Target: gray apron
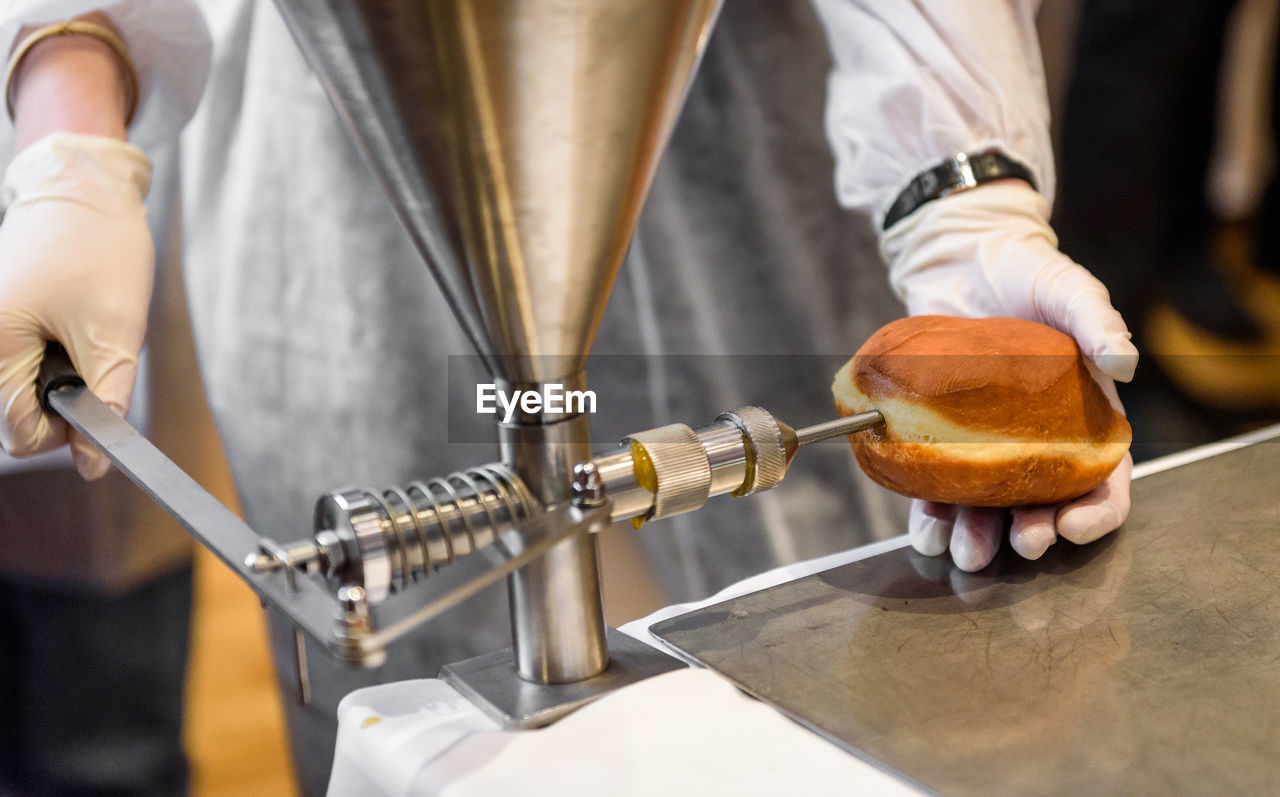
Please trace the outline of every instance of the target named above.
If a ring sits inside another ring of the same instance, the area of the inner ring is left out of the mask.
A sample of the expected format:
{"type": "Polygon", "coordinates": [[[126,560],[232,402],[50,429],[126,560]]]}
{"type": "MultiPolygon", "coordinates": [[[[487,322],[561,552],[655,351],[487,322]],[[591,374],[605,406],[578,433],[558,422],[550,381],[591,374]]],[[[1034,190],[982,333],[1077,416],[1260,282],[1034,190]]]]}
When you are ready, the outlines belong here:
{"type": "MultiPolygon", "coordinates": [[[[186,263],[191,311],[206,388],[249,523],[260,533],[285,541],[310,532],[312,502],[324,491],[350,485],[383,488],[496,459],[490,419],[448,408],[446,382],[462,381],[470,350],[435,286],[269,3],[206,2],[215,42],[213,72],[203,105],[183,139],[186,263]]],[[[867,224],[839,209],[833,195],[831,158],[821,129],[827,59],[823,32],[808,5],[755,0],[727,4],[660,171],[596,343],[588,375],[600,398],[593,435],[603,448],[629,432],[678,420],[697,426],[738,405],[757,402],[797,425],[833,416],[829,386],[833,372],[872,330],[902,312],[888,290],[867,224]]],[[[862,477],[846,445],[838,442],[803,454],[780,489],[751,499],[720,499],[696,514],[645,527],[628,568],[643,573],[670,602],[693,599],[769,567],[870,542],[905,530],[905,505],[862,477]]],[[[434,676],[439,665],[510,644],[505,590],[484,593],[400,644],[382,670],[346,672],[311,652],[314,706],[289,711],[295,756],[306,791],[322,789],[330,766],[337,699],[349,689],[382,681],[434,676]]],[[[287,635],[276,633],[280,669],[291,682],[287,635]]]]}

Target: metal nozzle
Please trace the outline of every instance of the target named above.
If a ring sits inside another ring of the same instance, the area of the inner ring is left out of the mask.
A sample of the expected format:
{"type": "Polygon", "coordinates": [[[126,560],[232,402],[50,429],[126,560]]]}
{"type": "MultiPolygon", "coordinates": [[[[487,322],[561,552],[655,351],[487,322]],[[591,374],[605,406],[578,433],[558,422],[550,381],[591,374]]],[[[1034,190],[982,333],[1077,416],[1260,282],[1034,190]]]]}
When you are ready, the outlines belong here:
{"type": "Polygon", "coordinates": [[[884,417],[877,409],[810,426],[794,431],[797,446],[802,446],[839,436],[851,434],[871,428],[884,423],[884,417]]]}
{"type": "Polygon", "coordinates": [[[682,424],[674,424],[629,436],[621,449],[575,467],[574,500],[581,506],[597,506],[609,500],[612,520],[632,518],[637,527],[641,521],[660,519],[700,508],[711,496],[725,494],[744,496],[768,490],[780,483],[799,447],[834,437],[854,433],[883,423],[883,416],[875,410],[795,430],[760,407],[749,406],[719,415],[714,424],[695,430],[682,424]]]}

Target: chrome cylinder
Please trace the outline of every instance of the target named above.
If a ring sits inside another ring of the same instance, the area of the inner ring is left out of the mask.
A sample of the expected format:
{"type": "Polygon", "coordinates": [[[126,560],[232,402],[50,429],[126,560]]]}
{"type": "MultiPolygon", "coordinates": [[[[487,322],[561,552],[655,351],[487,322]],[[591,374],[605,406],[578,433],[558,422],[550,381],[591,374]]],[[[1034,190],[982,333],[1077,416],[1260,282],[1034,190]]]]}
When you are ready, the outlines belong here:
{"type": "Polygon", "coordinates": [[[698,439],[705,451],[711,470],[710,495],[719,495],[733,492],[741,488],[748,475],[748,458],[742,430],[737,426],[729,422],[720,422],[697,430],[698,439]]]}
{"type": "MultiPolygon", "coordinates": [[[[608,667],[608,660],[595,538],[586,532],[563,541],[539,559],[509,575],[508,581],[517,674],[525,680],[543,684],[571,683],[598,675],[608,667]]],[[[536,500],[548,505],[566,502],[569,498],[574,465],[590,459],[589,417],[584,413],[542,424],[499,424],[499,440],[504,464],[521,479],[536,500]]]]}
{"type": "Polygon", "coordinates": [[[585,507],[610,502],[612,520],[632,518],[637,528],[643,521],[660,519],[699,509],[711,497],[726,494],[741,496],[771,489],[783,479],[789,459],[787,432],[791,430],[766,411],[752,405],[719,415],[715,422],[696,431],[682,424],[673,424],[630,435],[622,448],[578,465],[573,474],[574,500],[585,507]]]}
{"type": "Polygon", "coordinates": [[[574,480],[575,500],[580,498],[587,504],[593,503],[593,493],[602,503],[606,495],[611,503],[611,521],[647,514],[654,504],[654,494],[640,485],[637,480],[634,460],[630,448],[624,447],[613,453],[602,455],[575,468],[574,480]]]}

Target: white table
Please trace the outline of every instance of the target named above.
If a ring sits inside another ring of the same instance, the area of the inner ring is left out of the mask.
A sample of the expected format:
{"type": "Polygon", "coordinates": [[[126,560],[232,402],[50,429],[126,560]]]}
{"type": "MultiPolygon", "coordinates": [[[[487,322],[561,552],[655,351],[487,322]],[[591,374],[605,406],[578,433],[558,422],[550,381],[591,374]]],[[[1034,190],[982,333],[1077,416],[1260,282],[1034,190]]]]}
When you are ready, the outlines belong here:
{"type": "MultiPolygon", "coordinates": [[[[777,795],[779,784],[802,785],[806,794],[920,794],[916,789],[870,763],[856,759],[737,690],[714,673],[704,670],[676,675],[683,683],[653,684],[631,696],[648,682],[633,685],[562,720],[550,730],[505,731],[447,684],[437,679],[407,681],[359,690],[345,697],[339,708],[339,731],[329,795],[485,794],[508,788],[521,794],[652,794],[657,786],[663,794],[777,795]],[[562,730],[571,720],[583,726],[562,730]],[[550,740],[550,733],[563,734],[563,739],[550,740]]],[[[647,629],[655,621],[907,545],[905,536],[770,571],[743,580],[701,602],[671,606],[621,627],[623,632],[657,646],[647,629]]]]}

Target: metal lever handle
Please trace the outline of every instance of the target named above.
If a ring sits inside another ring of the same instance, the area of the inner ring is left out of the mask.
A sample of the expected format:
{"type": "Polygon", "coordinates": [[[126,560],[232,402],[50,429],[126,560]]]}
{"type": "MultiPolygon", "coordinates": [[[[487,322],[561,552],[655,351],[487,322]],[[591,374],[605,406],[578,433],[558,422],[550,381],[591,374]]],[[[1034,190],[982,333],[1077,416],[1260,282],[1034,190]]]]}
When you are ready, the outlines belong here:
{"type": "Polygon", "coordinates": [[[75,370],[63,346],[50,341],[38,372],[36,388],[47,411],[58,414],[99,449],[129,478],[205,547],[212,551],[266,601],[280,608],[297,626],[323,644],[332,645],[333,604],[329,596],[309,580],[293,578],[293,573],[256,574],[241,561],[245,553],[271,542],[260,537],[92,393],[75,370]]]}
{"type": "Polygon", "coordinates": [[[311,578],[297,578],[293,567],[259,567],[260,552],[268,559],[289,563],[289,555],[271,540],[260,537],[92,393],[75,375],[66,357],[55,352],[39,386],[50,407],[102,451],[154,501],[255,590],[263,601],[280,609],[294,625],[349,664],[372,667],[381,662],[387,644],[498,579],[533,560],[572,535],[599,530],[608,522],[608,506],[583,511],[568,505],[550,507],[498,536],[491,544],[461,558],[436,577],[411,585],[373,612],[361,586],[341,586],[336,601],[311,578]]]}

